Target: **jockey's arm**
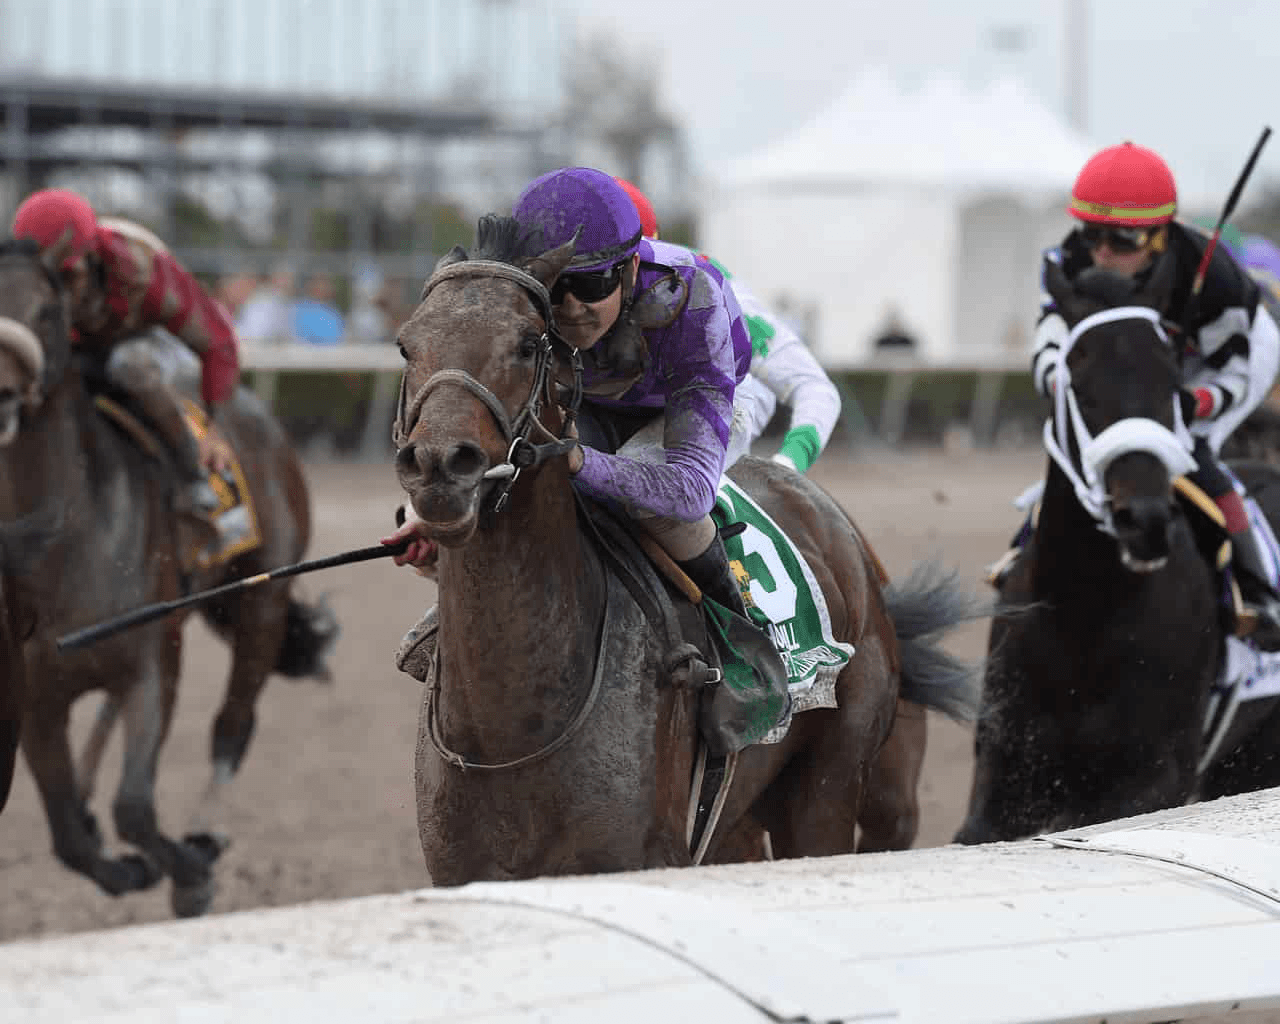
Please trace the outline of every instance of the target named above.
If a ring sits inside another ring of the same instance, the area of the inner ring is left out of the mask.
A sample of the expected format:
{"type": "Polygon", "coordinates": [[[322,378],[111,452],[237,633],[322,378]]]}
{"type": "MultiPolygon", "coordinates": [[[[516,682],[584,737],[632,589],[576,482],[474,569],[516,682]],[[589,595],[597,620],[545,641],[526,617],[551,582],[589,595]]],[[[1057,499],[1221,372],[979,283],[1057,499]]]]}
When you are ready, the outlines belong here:
{"type": "Polygon", "coordinates": [[[238,346],[233,324],[225,309],[205,291],[198,281],[167,252],[155,252],[152,257],[153,262],[142,308],[143,313],[151,322],[161,325],[179,338],[199,356],[202,368],[201,392],[209,413],[231,396],[239,380],[238,346]]]}
{"type": "Polygon", "coordinates": [[[575,476],[579,487],[593,497],[615,499],[658,516],[696,523],[710,512],[723,471],[735,390],[736,362],[727,307],[722,303],[697,313],[695,322],[680,323],[666,329],[664,340],[676,346],[664,412],[664,459],[651,461],[584,448],[582,467],[575,476]]]}
{"type": "Polygon", "coordinates": [[[841,412],[840,392],[799,336],[780,325],[767,349],[752,359],[751,373],[765,383],[791,411],[790,423],[775,460],[784,461],[802,473],[807,471],[828,442],[841,412]]]}
{"type": "Polygon", "coordinates": [[[1238,420],[1262,402],[1274,384],[1277,364],[1280,359],[1280,339],[1275,322],[1263,303],[1258,302],[1251,318],[1248,310],[1239,306],[1228,306],[1218,317],[1198,329],[1196,342],[1202,362],[1185,384],[1196,398],[1196,420],[1212,421],[1229,414],[1238,420]]]}

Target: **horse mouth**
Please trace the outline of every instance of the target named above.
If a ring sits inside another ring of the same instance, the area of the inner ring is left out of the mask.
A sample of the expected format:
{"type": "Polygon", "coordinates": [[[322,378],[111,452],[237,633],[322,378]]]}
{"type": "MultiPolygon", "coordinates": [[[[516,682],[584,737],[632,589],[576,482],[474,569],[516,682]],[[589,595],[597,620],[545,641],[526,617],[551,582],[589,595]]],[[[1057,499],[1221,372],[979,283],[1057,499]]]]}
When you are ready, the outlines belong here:
{"type": "Polygon", "coordinates": [[[1125,569],[1138,574],[1149,574],[1163,569],[1168,561],[1168,554],[1147,558],[1141,558],[1135,555],[1126,547],[1122,546],[1120,550],[1121,563],[1125,569]]]}
{"type": "Polygon", "coordinates": [[[476,531],[478,523],[479,494],[478,490],[472,493],[465,509],[459,514],[449,515],[454,510],[447,506],[456,506],[456,501],[434,501],[424,496],[414,494],[411,500],[418,519],[420,530],[442,547],[456,547],[466,543],[476,531]]]}

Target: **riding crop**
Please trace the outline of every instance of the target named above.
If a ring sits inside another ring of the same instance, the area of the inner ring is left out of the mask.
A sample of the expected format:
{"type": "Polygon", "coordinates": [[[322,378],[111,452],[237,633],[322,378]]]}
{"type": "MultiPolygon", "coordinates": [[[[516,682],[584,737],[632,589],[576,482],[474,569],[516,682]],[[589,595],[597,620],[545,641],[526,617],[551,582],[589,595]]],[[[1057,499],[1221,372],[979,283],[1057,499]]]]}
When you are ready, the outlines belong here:
{"type": "Polygon", "coordinates": [[[1183,326],[1185,334],[1189,329],[1192,310],[1202,289],[1208,268],[1226,222],[1234,211],[1246,183],[1251,175],[1258,158],[1271,133],[1270,126],[1264,126],[1261,134],[1234,185],[1205,249],[1193,281],[1183,326]]]}
{"type": "Polygon", "coordinates": [[[156,620],[172,612],[216,598],[235,594],[267,582],[291,577],[318,570],[402,554],[410,544],[407,539],[396,544],[372,546],[284,566],[237,580],[183,597],[146,605],[115,617],[66,634],[56,640],[57,648],[61,651],[77,649],[127,629],[156,620]]]}

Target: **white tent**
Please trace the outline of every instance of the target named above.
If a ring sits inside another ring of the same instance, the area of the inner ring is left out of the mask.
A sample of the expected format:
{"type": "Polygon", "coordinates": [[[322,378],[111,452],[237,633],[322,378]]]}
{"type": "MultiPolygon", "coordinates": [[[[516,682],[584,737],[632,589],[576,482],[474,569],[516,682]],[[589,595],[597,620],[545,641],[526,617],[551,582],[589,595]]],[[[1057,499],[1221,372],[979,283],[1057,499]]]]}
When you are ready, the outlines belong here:
{"type": "Polygon", "coordinates": [[[873,71],[856,80],[843,95],[779,142],[731,165],[707,189],[701,211],[702,244],[764,298],[808,313],[811,345],[827,366],[852,365],[868,357],[892,310],[918,340],[921,357],[946,362],[983,361],[1027,353],[1036,312],[1040,252],[1063,236],[1070,223],[1063,209],[1075,174],[1097,147],[1067,128],[1016,80],[1006,79],[976,90],[940,76],[911,91],[898,88],[883,71],[873,71]]]}

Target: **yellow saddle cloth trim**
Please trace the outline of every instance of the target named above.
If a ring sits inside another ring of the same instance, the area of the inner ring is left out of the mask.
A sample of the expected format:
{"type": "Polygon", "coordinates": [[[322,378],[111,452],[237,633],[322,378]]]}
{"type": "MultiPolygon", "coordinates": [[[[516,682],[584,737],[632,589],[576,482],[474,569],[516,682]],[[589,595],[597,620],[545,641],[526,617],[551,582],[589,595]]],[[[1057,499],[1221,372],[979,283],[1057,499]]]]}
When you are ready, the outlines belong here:
{"type": "MultiPolygon", "coordinates": [[[[1179,476],[1173,482],[1174,490],[1185,500],[1225,531],[1226,527],[1225,515],[1217,504],[1205,491],[1186,476],[1179,476]]],[[[1230,538],[1223,541],[1218,550],[1215,561],[1217,569],[1222,570],[1231,562],[1232,548],[1230,538]]]]}
{"type": "Polygon", "coordinates": [[[202,441],[211,434],[213,443],[221,452],[229,468],[223,472],[210,472],[207,478],[220,503],[211,517],[219,528],[219,537],[215,542],[202,549],[195,545],[184,553],[183,561],[188,570],[195,568],[205,569],[222,564],[239,555],[259,547],[262,539],[254,502],[239,456],[199,405],[188,399],[183,399],[183,406],[188,425],[195,437],[202,441]]]}

